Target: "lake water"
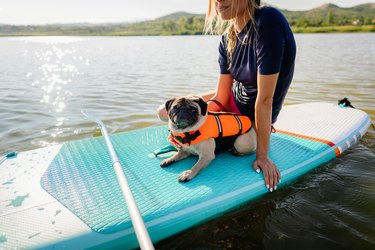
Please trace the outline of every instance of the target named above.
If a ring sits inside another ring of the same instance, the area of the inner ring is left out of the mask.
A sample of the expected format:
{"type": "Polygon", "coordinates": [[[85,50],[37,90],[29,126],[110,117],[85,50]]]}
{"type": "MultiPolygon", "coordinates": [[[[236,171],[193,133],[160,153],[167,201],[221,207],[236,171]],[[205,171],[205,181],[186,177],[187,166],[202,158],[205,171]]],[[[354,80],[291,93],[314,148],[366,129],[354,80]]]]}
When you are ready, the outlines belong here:
{"type": "MultiPolygon", "coordinates": [[[[176,36],[172,37],[32,37],[0,38],[0,155],[10,151],[23,151],[92,136],[99,131],[94,124],[83,117],[79,110],[87,109],[105,122],[109,131],[113,133],[162,124],[154,114],[157,107],[172,96],[203,92],[214,89],[219,70],[217,62],[217,48],[220,38],[216,36],[176,36]]],[[[375,129],[371,128],[360,142],[338,158],[301,178],[290,186],[267,195],[228,214],[182,233],[158,244],[159,249],[181,248],[190,249],[204,248],[217,249],[233,248],[238,249],[298,249],[302,247],[309,249],[375,249],[375,129]]],[[[354,106],[369,113],[373,121],[375,117],[375,34],[296,34],[297,56],[295,77],[286,99],[286,104],[320,101],[335,103],[343,97],[348,97],[354,106]]]]}

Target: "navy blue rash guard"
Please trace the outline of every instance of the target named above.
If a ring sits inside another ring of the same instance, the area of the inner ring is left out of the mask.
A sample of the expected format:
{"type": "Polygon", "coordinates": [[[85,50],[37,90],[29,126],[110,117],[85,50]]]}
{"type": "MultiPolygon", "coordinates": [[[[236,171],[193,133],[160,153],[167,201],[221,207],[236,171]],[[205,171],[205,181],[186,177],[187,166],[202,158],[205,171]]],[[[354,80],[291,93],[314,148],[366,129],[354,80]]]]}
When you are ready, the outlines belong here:
{"type": "Polygon", "coordinates": [[[279,73],[273,100],[272,115],[272,123],[275,122],[280,111],[285,97],[293,77],[296,52],[296,47],[293,34],[285,17],[277,9],[270,7],[264,7],[255,11],[255,29],[250,21],[238,35],[236,47],[233,54],[233,62],[231,68],[229,69],[230,60],[226,50],[226,36],[223,34],[219,49],[219,62],[221,74],[231,74],[235,80],[232,89],[235,100],[238,108],[241,113],[248,116],[254,121],[255,111],[255,103],[257,95],[257,74],[268,75],[279,73]]]}

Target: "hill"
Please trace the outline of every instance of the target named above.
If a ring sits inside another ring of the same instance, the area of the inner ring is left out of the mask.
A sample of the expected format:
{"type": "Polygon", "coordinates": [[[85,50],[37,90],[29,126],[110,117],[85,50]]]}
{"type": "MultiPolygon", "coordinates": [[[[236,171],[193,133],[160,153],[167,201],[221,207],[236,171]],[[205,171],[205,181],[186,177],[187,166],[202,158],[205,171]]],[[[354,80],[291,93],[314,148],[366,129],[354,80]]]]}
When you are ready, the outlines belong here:
{"type": "MultiPolygon", "coordinates": [[[[202,34],[204,25],[205,14],[195,14],[184,12],[177,12],[152,20],[131,23],[79,24],[30,25],[0,25],[0,36],[37,35],[116,35],[120,36],[125,35],[191,35],[202,34]]],[[[370,3],[358,5],[350,8],[343,8],[333,4],[328,3],[313,9],[305,11],[298,11],[280,10],[286,17],[295,32],[356,32],[360,31],[371,32],[375,32],[375,3],[370,3]]]]}
{"type": "Polygon", "coordinates": [[[194,14],[186,12],[178,12],[157,18],[156,20],[162,21],[166,20],[177,21],[181,18],[183,17],[188,18],[192,18],[196,16],[200,17],[201,18],[205,18],[205,15],[203,14],[194,14]]]}
{"type": "Polygon", "coordinates": [[[368,3],[359,5],[349,8],[342,8],[336,5],[332,4],[325,4],[316,8],[306,11],[288,11],[282,10],[282,11],[288,20],[291,26],[304,27],[310,26],[314,27],[336,25],[336,26],[349,25],[373,25],[375,21],[375,3],[368,3]]]}

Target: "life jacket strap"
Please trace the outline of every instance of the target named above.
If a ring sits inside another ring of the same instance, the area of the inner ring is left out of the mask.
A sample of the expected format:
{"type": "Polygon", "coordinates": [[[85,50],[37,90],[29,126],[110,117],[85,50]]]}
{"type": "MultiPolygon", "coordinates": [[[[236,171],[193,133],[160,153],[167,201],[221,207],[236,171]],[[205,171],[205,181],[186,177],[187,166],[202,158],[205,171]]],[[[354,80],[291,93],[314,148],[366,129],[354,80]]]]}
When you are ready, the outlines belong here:
{"type": "Polygon", "coordinates": [[[184,138],[180,136],[174,135],[171,132],[172,137],[177,141],[182,144],[188,144],[190,146],[192,141],[194,141],[197,137],[201,135],[201,133],[198,129],[197,131],[191,132],[185,132],[184,135],[185,136],[184,138]]]}
{"type": "Polygon", "coordinates": [[[215,114],[213,114],[215,119],[217,123],[218,129],[218,138],[222,138],[223,136],[223,129],[222,124],[220,120],[219,115],[215,114]]]}
{"type": "Polygon", "coordinates": [[[238,116],[239,115],[234,115],[234,116],[238,123],[239,129],[238,136],[242,134],[242,130],[243,128],[242,123],[238,116]]]}

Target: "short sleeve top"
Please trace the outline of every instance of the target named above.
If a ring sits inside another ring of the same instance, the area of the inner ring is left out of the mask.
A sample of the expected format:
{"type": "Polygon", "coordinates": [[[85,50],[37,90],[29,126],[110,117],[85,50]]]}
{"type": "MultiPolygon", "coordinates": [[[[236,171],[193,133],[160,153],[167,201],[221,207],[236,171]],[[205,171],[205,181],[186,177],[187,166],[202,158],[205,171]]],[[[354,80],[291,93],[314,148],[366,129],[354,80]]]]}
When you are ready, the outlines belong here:
{"type": "Polygon", "coordinates": [[[267,75],[279,73],[274,96],[272,115],[272,122],[275,122],[279,113],[286,94],[293,77],[296,52],[296,46],[293,34],[286,19],[281,12],[274,8],[270,7],[264,7],[255,11],[255,30],[251,20],[238,35],[237,44],[234,50],[232,64],[229,69],[230,61],[226,49],[226,36],[223,34],[219,47],[219,62],[221,74],[231,74],[235,80],[233,92],[237,106],[241,113],[249,116],[254,121],[254,109],[257,93],[257,74],[267,75]]]}

